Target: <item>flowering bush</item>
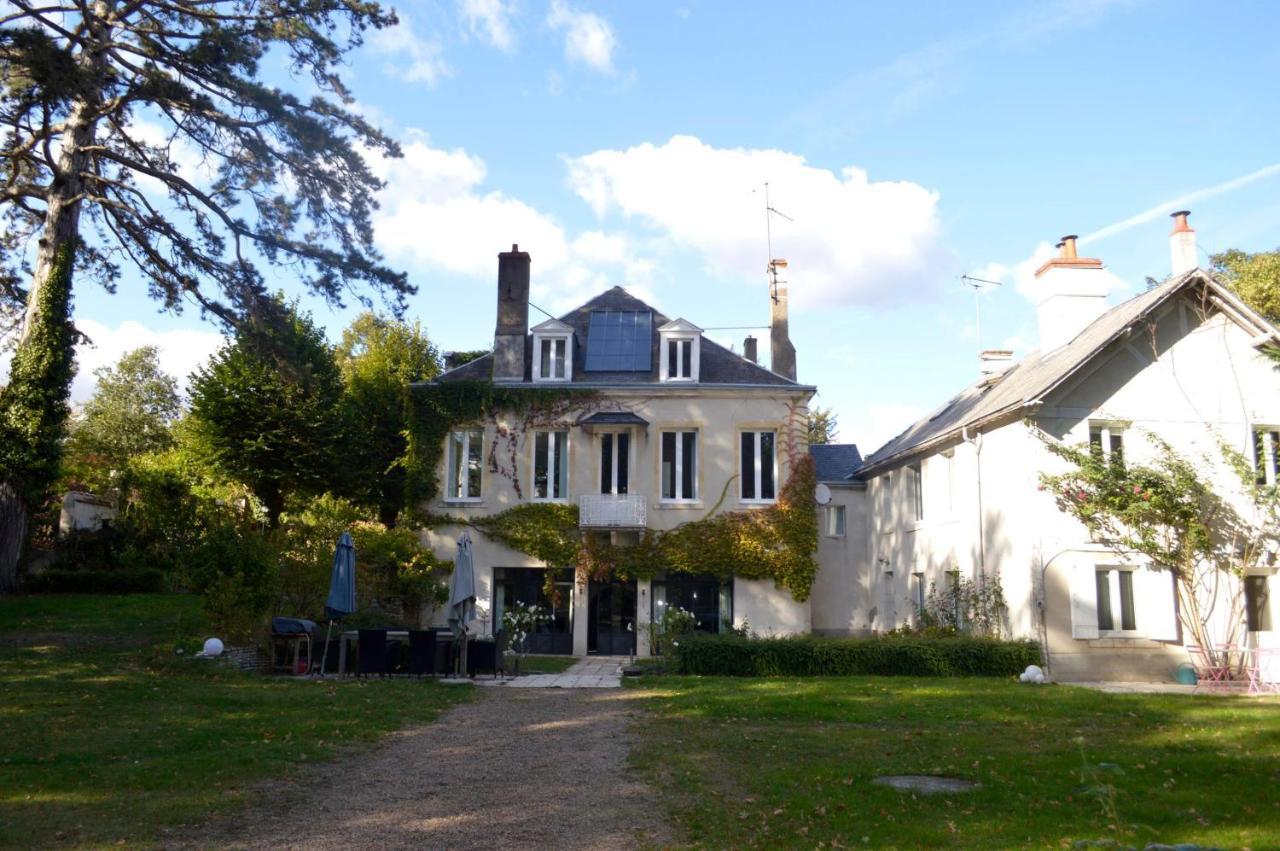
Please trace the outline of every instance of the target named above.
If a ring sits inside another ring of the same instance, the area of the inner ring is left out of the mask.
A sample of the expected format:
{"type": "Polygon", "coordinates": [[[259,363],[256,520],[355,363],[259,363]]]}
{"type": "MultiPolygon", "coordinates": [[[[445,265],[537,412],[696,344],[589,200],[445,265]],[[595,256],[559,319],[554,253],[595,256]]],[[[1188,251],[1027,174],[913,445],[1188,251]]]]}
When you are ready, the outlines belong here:
{"type": "Polygon", "coordinates": [[[508,639],[507,646],[519,661],[527,652],[526,644],[529,635],[533,633],[538,623],[547,619],[549,615],[546,610],[536,605],[515,602],[504,610],[502,618],[502,628],[508,639]]]}
{"type": "Polygon", "coordinates": [[[693,613],[678,606],[664,606],[660,617],[647,625],[651,653],[658,655],[669,655],[682,637],[692,634],[696,628],[696,618],[693,613]]]}

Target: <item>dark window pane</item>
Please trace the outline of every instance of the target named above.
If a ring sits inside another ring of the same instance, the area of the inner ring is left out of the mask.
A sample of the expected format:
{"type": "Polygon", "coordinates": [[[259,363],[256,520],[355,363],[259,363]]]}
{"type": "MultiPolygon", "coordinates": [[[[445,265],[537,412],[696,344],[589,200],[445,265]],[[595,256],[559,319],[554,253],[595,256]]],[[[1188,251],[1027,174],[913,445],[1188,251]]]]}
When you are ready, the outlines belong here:
{"type": "Polygon", "coordinates": [[[629,440],[629,433],[620,433],[616,435],[617,451],[617,494],[628,494],[629,440]]]}
{"type": "Polygon", "coordinates": [[[1265,436],[1266,432],[1262,430],[1255,430],[1254,435],[1254,445],[1256,480],[1256,484],[1265,485],[1267,478],[1267,473],[1266,473],[1268,461],[1265,449],[1265,436]]]}
{"type": "Polygon", "coordinates": [[[1099,630],[1114,630],[1110,596],[1109,571],[1095,571],[1096,585],[1097,617],[1099,630]]]}
{"type": "Polygon", "coordinates": [[[535,497],[540,498],[546,498],[549,492],[548,485],[549,466],[548,449],[548,433],[539,431],[535,436],[534,463],[534,479],[535,497]]]}
{"type": "Polygon", "coordinates": [[[667,377],[676,377],[678,374],[678,362],[677,358],[678,352],[677,340],[668,340],[668,362],[667,377]]]}
{"type": "Polygon", "coordinates": [[[1118,431],[1110,431],[1110,463],[1114,465],[1123,465],[1123,442],[1122,433],[1118,431]]]}
{"type": "Polygon", "coordinates": [[[1090,444],[1090,450],[1096,458],[1101,458],[1103,454],[1102,433],[1100,428],[1091,428],[1089,440],[1090,444]]]}
{"type": "Polygon", "coordinates": [[[743,499],[755,499],[755,461],[754,442],[755,432],[742,432],[741,437],[741,495],[743,499]]]}
{"type": "Polygon", "coordinates": [[[1272,451],[1270,460],[1274,479],[1277,483],[1280,483],[1280,432],[1273,432],[1270,433],[1272,451]]]}
{"type": "Polygon", "coordinates": [[[1136,625],[1133,592],[1133,573],[1129,571],[1118,571],[1121,602],[1121,629],[1131,631],[1136,629],[1136,625]]]}
{"type": "Polygon", "coordinates": [[[1245,576],[1245,603],[1247,627],[1248,631],[1268,631],[1272,630],[1268,582],[1268,577],[1260,575],[1245,576]]]}
{"type": "Polygon", "coordinates": [[[681,498],[688,499],[696,499],[697,461],[696,441],[697,437],[697,432],[683,432],[682,436],[683,444],[682,469],[682,489],[681,498]]]}
{"type": "Polygon", "coordinates": [[[774,432],[760,432],[760,456],[761,476],[760,499],[775,499],[774,467],[775,461],[774,432]]]}
{"type": "Polygon", "coordinates": [[[692,378],[692,341],[685,340],[681,344],[682,359],[681,362],[681,377],[688,378],[692,378]]]}
{"type": "Polygon", "coordinates": [[[469,434],[468,447],[468,491],[467,496],[471,498],[481,498],[481,477],[483,442],[483,432],[474,431],[469,434]]]}
{"type": "Polygon", "coordinates": [[[675,432],[664,432],[661,438],[661,475],[662,487],[661,494],[664,499],[676,499],[676,450],[677,436],[675,432]]]}
{"type": "Polygon", "coordinates": [[[540,341],[540,357],[539,361],[540,369],[540,375],[545,378],[548,377],[553,377],[552,368],[552,340],[544,339],[540,341]]]}
{"type": "Polygon", "coordinates": [[[568,432],[555,432],[554,437],[555,463],[553,472],[554,478],[552,496],[558,499],[564,499],[567,495],[568,461],[567,439],[568,441],[568,432]]]}
{"type": "Polygon", "coordinates": [[[613,461],[613,434],[601,434],[601,494],[613,493],[612,465],[613,461]]]}

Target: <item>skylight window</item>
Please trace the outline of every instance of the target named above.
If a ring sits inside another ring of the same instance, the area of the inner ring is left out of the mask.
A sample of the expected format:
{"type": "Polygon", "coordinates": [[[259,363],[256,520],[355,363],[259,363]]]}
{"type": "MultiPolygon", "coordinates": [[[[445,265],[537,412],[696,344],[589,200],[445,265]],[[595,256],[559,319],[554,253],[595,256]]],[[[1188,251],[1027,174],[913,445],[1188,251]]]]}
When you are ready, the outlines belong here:
{"type": "Polygon", "coordinates": [[[587,336],[586,353],[584,369],[589,372],[647,372],[651,369],[652,327],[652,313],[648,311],[629,311],[597,310],[591,312],[587,336]]]}

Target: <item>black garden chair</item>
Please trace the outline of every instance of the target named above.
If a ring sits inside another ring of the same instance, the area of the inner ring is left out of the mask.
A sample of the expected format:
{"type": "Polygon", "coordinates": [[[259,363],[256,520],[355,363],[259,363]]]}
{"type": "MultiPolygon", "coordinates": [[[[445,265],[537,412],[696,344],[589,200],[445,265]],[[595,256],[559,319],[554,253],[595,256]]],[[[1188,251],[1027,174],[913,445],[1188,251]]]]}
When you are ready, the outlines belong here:
{"type": "Polygon", "coordinates": [[[432,675],[436,673],[437,643],[437,633],[433,630],[409,630],[409,660],[407,673],[412,676],[432,675]]]}
{"type": "Polygon", "coordinates": [[[387,629],[359,629],[357,639],[358,649],[359,675],[363,677],[376,674],[384,677],[388,672],[387,629]]]}

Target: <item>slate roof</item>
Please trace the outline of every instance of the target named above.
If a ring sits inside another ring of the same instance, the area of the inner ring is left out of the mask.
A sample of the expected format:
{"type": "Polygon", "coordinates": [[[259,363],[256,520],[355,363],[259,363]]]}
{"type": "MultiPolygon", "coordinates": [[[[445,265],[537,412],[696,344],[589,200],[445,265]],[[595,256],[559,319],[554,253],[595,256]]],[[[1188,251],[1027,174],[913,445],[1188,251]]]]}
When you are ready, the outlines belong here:
{"type": "MultiPolygon", "coordinates": [[[[558,318],[574,329],[572,383],[615,386],[633,384],[659,384],[659,328],[670,319],[617,285],[558,318]],[[651,369],[647,372],[586,372],[584,368],[587,333],[592,310],[649,311],[653,314],[651,369]]],[[[704,335],[700,344],[700,375],[697,385],[734,385],[791,387],[799,389],[813,389],[779,375],[715,343],[704,335]]],[[[488,354],[440,375],[436,380],[442,382],[473,380],[490,380],[492,372],[492,354],[488,354]]],[[[532,344],[526,346],[524,381],[531,381],[532,344]]]]}
{"type": "Polygon", "coordinates": [[[836,482],[847,481],[851,475],[862,463],[861,454],[855,444],[818,444],[809,446],[809,452],[815,463],[818,482],[836,482]]]}
{"type": "Polygon", "coordinates": [[[968,387],[928,416],[916,422],[868,456],[855,475],[860,477],[878,468],[890,467],[923,449],[927,444],[951,442],[958,439],[963,428],[1016,412],[1040,399],[1093,359],[1122,334],[1180,292],[1195,285],[1202,285],[1263,333],[1280,340],[1277,330],[1242,303],[1232,291],[1215,280],[1209,273],[1196,269],[1174,277],[1148,291],[1111,308],[1068,343],[1048,353],[1032,352],[995,379],[984,379],[968,387]]]}

